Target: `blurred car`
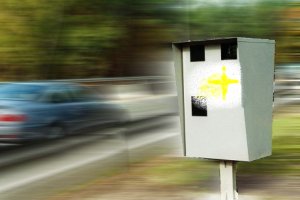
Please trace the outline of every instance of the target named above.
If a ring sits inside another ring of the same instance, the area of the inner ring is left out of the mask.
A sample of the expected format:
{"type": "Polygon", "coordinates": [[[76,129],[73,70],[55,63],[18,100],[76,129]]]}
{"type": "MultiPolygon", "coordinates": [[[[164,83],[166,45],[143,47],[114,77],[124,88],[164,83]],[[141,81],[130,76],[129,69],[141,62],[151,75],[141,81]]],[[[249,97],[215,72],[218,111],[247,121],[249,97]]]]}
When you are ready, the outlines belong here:
{"type": "Polygon", "coordinates": [[[10,83],[1,85],[0,90],[0,141],[9,142],[30,141],[34,139],[51,139],[63,137],[68,134],[77,133],[87,128],[97,127],[101,125],[115,123],[121,121],[120,109],[116,106],[102,100],[88,88],[76,84],[55,82],[28,82],[26,83],[10,83]]]}

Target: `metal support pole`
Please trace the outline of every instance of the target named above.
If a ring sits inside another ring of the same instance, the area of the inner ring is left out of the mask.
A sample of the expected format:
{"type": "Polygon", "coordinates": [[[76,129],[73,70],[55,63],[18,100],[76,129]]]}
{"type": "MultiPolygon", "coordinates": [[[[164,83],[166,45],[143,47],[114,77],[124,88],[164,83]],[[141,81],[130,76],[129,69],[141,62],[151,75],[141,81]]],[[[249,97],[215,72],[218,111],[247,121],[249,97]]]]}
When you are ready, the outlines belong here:
{"type": "Polygon", "coordinates": [[[220,160],[220,178],[221,200],[237,200],[238,198],[238,194],[236,188],[236,172],[237,170],[235,161],[226,161],[222,160],[221,162],[220,160]]]}

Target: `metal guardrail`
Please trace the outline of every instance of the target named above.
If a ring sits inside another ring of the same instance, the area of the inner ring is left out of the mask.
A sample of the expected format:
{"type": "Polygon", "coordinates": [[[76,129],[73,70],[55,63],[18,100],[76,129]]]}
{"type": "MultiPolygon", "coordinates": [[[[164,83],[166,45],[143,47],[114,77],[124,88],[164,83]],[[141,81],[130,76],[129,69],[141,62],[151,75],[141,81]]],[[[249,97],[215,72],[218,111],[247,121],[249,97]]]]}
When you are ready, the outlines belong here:
{"type": "Polygon", "coordinates": [[[145,81],[150,82],[165,81],[169,81],[173,82],[174,81],[174,77],[170,76],[133,76],[131,77],[110,77],[96,78],[78,79],[62,79],[50,80],[53,81],[57,81],[62,82],[66,81],[68,82],[87,83],[103,83],[110,82],[108,83],[115,82],[143,82],[145,81]]]}
{"type": "Polygon", "coordinates": [[[274,107],[283,107],[287,106],[292,105],[300,106],[300,77],[299,64],[295,64],[293,65],[288,65],[278,66],[275,71],[275,75],[274,96],[274,107]]]}
{"type": "MultiPolygon", "coordinates": [[[[132,84],[136,83],[143,84],[153,84],[168,83],[175,84],[175,80],[173,76],[130,76],[128,77],[104,77],[98,78],[76,79],[66,79],[44,80],[34,80],[32,81],[63,82],[73,82],[91,86],[111,84],[132,84]]],[[[278,77],[279,72],[275,78],[274,93],[274,101],[275,107],[284,102],[284,104],[298,103],[300,106],[300,78],[294,78],[282,76],[278,77]]],[[[0,84],[6,83],[8,82],[0,82],[0,84]]]]}
{"type": "MultiPolygon", "coordinates": [[[[131,76],[127,77],[106,77],[96,78],[76,79],[63,79],[43,80],[30,80],[30,82],[36,82],[34,81],[41,82],[67,82],[86,83],[93,83],[120,82],[142,82],[146,81],[151,82],[163,81],[163,82],[167,81],[174,82],[175,80],[173,76],[131,76]]],[[[0,82],[0,84],[2,84],[11,82],[13,81],[9,81],[5,82],[0,82]]]]}
{"type": "Polygon", "coordinates": [[[296,96],[295,95],[300,92],[300,87],[298,86],[296,86],[290,85],[283,81],[279,82],[275,81],[274,92],[274,106],[275,108],[284,107],[288,105],[295,104],[297,104],[297,102],[300,102],[300,98],[296,96]]]}

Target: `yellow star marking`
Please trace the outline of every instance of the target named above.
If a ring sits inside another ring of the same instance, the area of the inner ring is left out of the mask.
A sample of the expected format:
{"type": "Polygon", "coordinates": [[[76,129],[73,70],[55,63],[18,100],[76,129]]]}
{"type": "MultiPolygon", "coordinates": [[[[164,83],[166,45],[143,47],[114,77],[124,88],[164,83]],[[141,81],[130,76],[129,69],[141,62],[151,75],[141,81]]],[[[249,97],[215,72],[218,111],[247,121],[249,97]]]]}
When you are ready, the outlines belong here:
{"type": "Polygon", "coordinates": [[[221,79],[214,79],[213,77],[209,77],[208,80],[208,84],[220,85],[222,89],[222,100],[226,101],[226,97],[228,90],[228,88],[230,84],[234,84],[238,83],[238,80],[234,79],[230,79],[226,74],[226,68],[224,65],[222,68],[222,74],[220,78],[221,79]]]}

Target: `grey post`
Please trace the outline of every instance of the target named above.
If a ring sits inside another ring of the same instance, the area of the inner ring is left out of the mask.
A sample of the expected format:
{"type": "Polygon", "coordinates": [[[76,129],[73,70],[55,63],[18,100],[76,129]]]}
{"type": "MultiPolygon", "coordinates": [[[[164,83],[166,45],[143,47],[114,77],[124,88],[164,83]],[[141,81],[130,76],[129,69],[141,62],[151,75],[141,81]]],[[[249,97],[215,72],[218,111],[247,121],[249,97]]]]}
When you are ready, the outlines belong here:
{"type": "Polygon", "coordinates": [[[221,200],[237,200],[238,198],[238,196],[236,188],[236,169],[237,171],[236,164],[238,164],[234,161],[229,161],[221,160],[220,163],[220,184],[221,196],[221,200]]]}

